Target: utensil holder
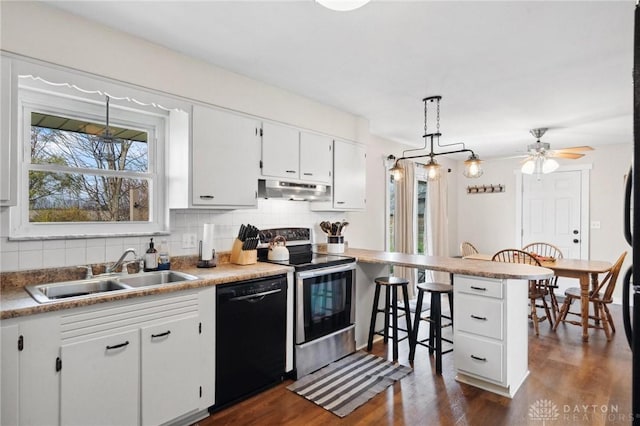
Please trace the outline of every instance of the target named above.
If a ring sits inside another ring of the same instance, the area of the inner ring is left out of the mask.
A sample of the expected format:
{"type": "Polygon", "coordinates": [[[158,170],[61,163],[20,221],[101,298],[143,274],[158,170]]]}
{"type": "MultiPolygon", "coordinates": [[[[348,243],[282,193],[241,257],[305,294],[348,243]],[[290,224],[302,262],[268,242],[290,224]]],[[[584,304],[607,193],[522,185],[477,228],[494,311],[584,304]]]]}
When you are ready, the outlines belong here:
{"type": "Polygon", "coordinates": [[[257,263],[257,250],[242,250],[243,242],[238,239],[236,239],[233,244],[230,257],[230,262],[234,264],[241,265],[246,265],[253,264],[257,263]]]}
{"type": "Polygon", "coordinates": [[[327,253],[332,254],[337,254],[344,253],[345,247],[344,240],[344,236],[328,236],[327,253]]]}

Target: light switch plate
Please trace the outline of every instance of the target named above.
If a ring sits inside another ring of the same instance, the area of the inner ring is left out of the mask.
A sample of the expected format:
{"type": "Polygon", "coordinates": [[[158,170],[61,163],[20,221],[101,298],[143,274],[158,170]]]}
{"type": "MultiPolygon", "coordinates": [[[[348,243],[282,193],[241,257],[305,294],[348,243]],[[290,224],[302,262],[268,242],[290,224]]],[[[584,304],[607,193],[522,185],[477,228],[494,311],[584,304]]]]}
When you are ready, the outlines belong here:
{"type": "Polygon", "coordinates": [[[185,249],[189,249],[196,248],[197,244],[197,237],[195,233],[185,233],[184,235],[183,233],[182,244],[182,248],[185,249]]]}

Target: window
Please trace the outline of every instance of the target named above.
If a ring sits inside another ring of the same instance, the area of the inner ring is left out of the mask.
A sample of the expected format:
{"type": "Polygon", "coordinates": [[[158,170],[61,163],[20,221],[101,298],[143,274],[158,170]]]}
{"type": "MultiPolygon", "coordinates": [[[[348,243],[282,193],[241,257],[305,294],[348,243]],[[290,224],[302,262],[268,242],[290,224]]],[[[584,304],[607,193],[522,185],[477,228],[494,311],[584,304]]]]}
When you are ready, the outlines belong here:
{"type": "MultiPolygon", "coordinates": [[[[428,186],[426,174],[423,167],[417,167],[415,173],[415,194],[413,220],[414,238],[415,243],[414,252],[418,254],[426,254],[426,239],[429,228],[429,218],[427,212],[427,196],[428,186]]],[[[395,239],[395,231],[394,227],[395,217],[395,182],[392,174],[387,173],[387,206],[388,217],[387,228],[387,250],[394,251],[395,239]]],[[[426,277],[426,273],[424,269],[417,269],[417,283],[425,282],[426,277]]]]}
{"type": "Polygon", "coordinates": [[[110,140],[104,138],[105,127],[98,123],[32,111],[30,115],[30,162],[26,163],[28,172],[29,222],[47,223],[70,222],[110,222],[133,221],[147,222],[149,218],[149,185],[151,178],[148,173],[148,131],[117,128],[111,128],[114,138],[110,140]]]}
{"type": "Polygon", "coordinates": [[[17,78],[17,137],[20,147],[18,194],[17,205],[11,209],[11,238],[74,236],[92,236],[167,232],[167,209],[165,201],[164,141],[169,113],[165,110],[125,100],[110,98],[109,115],[109,132],[106,133],[106,97],[100,93],[82,91],[68,85],[54,85],[26,75],[17,78]]]}

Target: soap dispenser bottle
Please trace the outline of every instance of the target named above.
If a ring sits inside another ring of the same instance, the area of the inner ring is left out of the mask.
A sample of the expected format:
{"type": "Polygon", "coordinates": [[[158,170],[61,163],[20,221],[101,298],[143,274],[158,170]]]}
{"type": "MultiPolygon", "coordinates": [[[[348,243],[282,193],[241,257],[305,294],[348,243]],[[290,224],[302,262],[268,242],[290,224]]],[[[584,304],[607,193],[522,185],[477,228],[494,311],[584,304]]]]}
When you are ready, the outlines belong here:
{"type": "Polygon", "coordinates": [[[149,247],[146,252],[144,258],[144,271],[154,271],[158,269],[158,252],[154,247],[153,238],[150,239],[149,247]]]}

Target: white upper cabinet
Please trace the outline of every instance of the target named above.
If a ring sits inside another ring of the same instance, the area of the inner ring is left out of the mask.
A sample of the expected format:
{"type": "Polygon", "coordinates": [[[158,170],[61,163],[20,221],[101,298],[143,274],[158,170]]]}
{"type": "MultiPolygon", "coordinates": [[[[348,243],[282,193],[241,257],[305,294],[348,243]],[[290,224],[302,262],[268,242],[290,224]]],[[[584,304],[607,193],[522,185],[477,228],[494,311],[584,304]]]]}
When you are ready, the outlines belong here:
{"type": "Polygon", "coordinates": [[[15,114],[14,106],[16,97],[16,84],[11,84],[14,79],[11,68],[12,64],[11,60],[3,56],[0,56],[0,92],[2,96],[0,100],[0,206],[11,206],[16,205],[17,174],[17,139],[14,120],[15,114]]]}
{"type": "Polygon", "coordinates": [[[257,203],[257,188],[260,139],[259,132],[260,122],[257,120],[211,108],[194,106],[192,121],[192,154],[191,163],[192,185],[192,207],[227,208],[238,208],[255,207],[257,203]]]}
{"type": "Polygon", "coordinates": [[[333,197],[333,205],[334,209],[343,210],[363,210],[366,206],[366,151],[364,146],[362,145],[340,140],[334,140],[334,174],[333,197]]]}
{"type": "Polygon", "coordinates": [[[333,141],[331,137],[308,132],[300,132],[300,179],[324,184],[331,185],[333,155],[332,151],[333,141]]]}
{"type": "Polygon", "coordinates": [[[278,178],[293,181],[320,183],[330,185],[332,169],[332,138],[318,134],[299,130],[295,128],[271,123],[263,122],[261,175],[265,178],[278,178]]]}
{"type": "Polygon", "coordinates": [[[299,130],[295,128],[264,122],[262,126],[262,158],[261,167],[263,176],[270,177],[288,179],[300,179],[299,157],[300,153],[299,140],[299,130]]]}

